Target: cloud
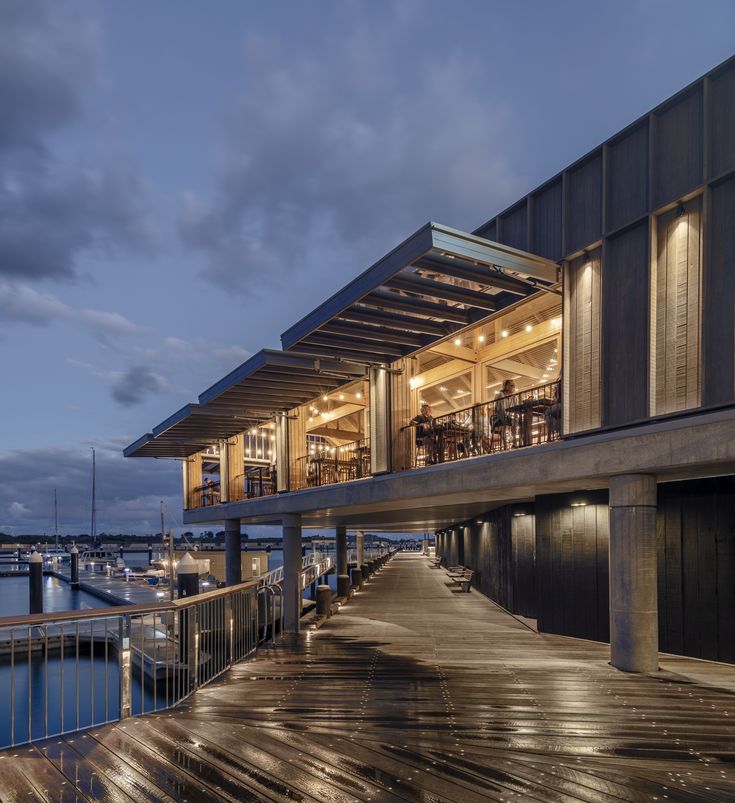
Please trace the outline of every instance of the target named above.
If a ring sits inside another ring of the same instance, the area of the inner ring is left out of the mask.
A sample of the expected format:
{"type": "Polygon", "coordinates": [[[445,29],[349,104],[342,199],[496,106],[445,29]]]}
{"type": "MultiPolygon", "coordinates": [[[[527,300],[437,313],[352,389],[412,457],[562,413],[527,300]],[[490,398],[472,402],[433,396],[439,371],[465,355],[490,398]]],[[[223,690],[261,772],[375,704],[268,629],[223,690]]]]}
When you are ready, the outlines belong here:
{"type": "Polygon", "coordinates": [[[150,253],[156,241],[144,185],[129,165],[118,156],[102,164],[90,166],[66,164],[50,153],[49,142],[55,133],[80,118],[84,95],[98,73],[100,35],[84,2],[73,7],[44,0],[8,0],[0,4],[0,108],[4,109],[0,134],[0,275],[31,280],[48,277],[68,280],[76,277],[78,258],[85,253],[113,255],[123,252],[150,253]]]}
{"type": "MultiPolygon", "coordinates": [[[[60,529],[65,534],[89,533],[91,514],[91,459],[88,449],[14,449],[0,456],[0,533],[53,533],[53,492],[57,488],[60,529]]],[[[101,447],[97,449],[97,519],[99,532],[159,532],[159,503],[162,499],[174,518],[167,518],[167,526],[172,526],[180,520],[181,500],[181,469],[177,461],[123,459],[117,444],[110,443],[109,448],[101,447]]]]}
{"type": "Polygon", "coordinates": [[[228,121],[218,183],[210,199],[190,191],[184,198],[179,230],[185,243],[204,255],[204,276],[225,288],[257,293],[263,283],[291,279],[306,271],[313,282],[338,270],[347,279],[363,266],[360,259],[378,256],[431,218],[465,228],[481,224],[483,213],[511,200],[525,184],[502,155],[512,141],[512,116],[507,105],[494,98],[478,61],[449,42],[406,59],[404,45],[421,34],[421,8],[409,6],[386,16],[350,6],[355,12],[330,42],[330,49],[304,54],[273,39],[250,37],[246,44],[244,92],[228,121]]]}
{"type": "Polygon", "coordinates": [[[170,386],[166,379],[146,366],[136,365],[131,367],[115,380],[111,389],[112,396],[121,406],[129,407],[141,404],[149,397],[169,390],[170,386]]]}
{"type": "Polygon", "coordinates": [[[101,339],[105,339],[111,336],[144,334],[147,330],[118,313],[93,309],[75,309],[65,304],[53,295],[40,292],[27,284],[0,280],[0,320],[6,323],[13,322],[42,327],[59,321],[85,329],[101,339]]]}

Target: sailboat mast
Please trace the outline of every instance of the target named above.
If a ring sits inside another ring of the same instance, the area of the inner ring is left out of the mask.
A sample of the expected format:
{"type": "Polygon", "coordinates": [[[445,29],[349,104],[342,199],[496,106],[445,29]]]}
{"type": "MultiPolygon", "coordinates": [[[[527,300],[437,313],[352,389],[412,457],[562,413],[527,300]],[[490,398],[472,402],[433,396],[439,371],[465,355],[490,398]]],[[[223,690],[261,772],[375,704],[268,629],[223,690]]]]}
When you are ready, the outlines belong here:
{"type": "Polygon", "coordinates": [[[92,503],[91,536],[93,549],[97,547],[96,524],[96,456],[94,447],[92,447],[92,503]]]}
{"type": "Polygon", "coordinates": [[[55,487],[54,492],[54,519],[55,525],[54,529],[55,535],[55,547],[58,554],[59,544],[58,520],[58,516],[57,489],[55,487]]]}

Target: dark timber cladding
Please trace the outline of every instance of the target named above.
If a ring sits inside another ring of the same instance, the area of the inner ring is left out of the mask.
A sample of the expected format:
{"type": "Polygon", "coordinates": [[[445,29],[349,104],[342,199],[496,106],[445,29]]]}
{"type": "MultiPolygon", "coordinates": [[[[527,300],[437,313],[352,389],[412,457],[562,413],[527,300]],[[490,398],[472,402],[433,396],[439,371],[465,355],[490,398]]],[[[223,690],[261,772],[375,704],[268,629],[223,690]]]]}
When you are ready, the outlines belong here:
{"type": "Polygon", "coordinates": [[[552,287],[558,280],[558,266],[549,260],[517,249],[527,241],[525,203],[513,217],[514,243],[500,245],[479,237],[432,223],[426,225],[352,282],[282,335],[284,349],[380,363],[392,362],[437,340],[446,337],[539,290],[552,287]]]}

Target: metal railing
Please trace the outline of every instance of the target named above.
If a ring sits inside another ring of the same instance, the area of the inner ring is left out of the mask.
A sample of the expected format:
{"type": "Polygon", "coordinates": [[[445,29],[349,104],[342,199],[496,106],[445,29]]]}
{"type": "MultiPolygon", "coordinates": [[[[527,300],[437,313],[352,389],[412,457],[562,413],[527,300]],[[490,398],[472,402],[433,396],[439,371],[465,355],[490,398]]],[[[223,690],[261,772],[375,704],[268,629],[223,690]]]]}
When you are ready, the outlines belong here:
{"type": "Polygon", "coordinates": [[[325,446],[315,447],[306,455],[295,460],[292,467],[291,487],[296,490],[345,482],[370,476],[370,449],[369,440],[363,439],[339,446],[325,446]]]}
{"type": "Polygon", "coordinates": [[[410,455],[404,468],[411,468],[463,459],[469,457],[527,447],[558,440],[561,434],[562,411],[561,407],[560,382],[556,381],[434,418],[433,426],[424,430],[411,426],[403,428],[402,437],[411,441],[403,444],[402,454],[410,455]]]}
{"type": "Polygon", "coordinates": [[[173,602],[14,617],[0,619],[0,676],[9,692],[0,696],[0,746],[7,747],[133,716],[162,710],[180,702],[200,686],[206,685],[236,662],[252,654],[261,640],[275,637],[280,616],[277,605],[281,585],[264,590],[258,579],[173,602]],[[259,616],[259,595],[270,598],[259,616]]]}

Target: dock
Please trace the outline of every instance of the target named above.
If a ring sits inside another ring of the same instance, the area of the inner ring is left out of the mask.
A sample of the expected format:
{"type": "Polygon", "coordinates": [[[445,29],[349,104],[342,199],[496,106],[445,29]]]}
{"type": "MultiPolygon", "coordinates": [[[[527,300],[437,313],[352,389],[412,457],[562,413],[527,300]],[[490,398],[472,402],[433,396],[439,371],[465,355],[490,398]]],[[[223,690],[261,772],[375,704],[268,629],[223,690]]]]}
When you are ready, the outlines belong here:
{"type": "Polygon", "coordinates": [[[535,632],[533,623],[512,616],[476,591],[461,594],[443,571],[418,554],[400,554],[319,629],[287,637],[237,666],[169,712],[130,719],[0,753],[0,799],[66,801],[220,801],[224,800],[313,801],[573,801],[632,800],[722,801],[735,799],[735,667],[675,656],[661,656],[661,671],[653,675],[626,674],[610,667],[607,644],[535,632]]]}

